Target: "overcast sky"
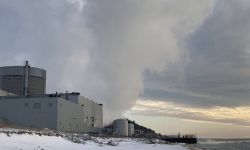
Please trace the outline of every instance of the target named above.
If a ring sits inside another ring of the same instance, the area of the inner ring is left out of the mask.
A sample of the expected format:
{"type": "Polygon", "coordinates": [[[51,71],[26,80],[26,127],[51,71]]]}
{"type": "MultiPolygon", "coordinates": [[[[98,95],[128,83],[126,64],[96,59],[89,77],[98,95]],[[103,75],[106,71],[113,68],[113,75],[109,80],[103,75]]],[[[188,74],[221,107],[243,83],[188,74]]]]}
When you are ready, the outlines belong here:
{"type": "Polygon", "coordinates": [[[115,0],[48,0],[44,1],[38,0],[0,0],[0,65],[23,65],[25,60],[29,60],[32,66],[43,68],[47,70],[47,92],[79,91],[82,95],[104,104],[105,118],[106,122],[121,116],[129,117],[162,133],[176,133],[180,131],[186,133],[196,133],[203,137],[250,137],[250,58],[250,16],[250,2],[246,0],[126,0],[119,1],[115,0]]]}

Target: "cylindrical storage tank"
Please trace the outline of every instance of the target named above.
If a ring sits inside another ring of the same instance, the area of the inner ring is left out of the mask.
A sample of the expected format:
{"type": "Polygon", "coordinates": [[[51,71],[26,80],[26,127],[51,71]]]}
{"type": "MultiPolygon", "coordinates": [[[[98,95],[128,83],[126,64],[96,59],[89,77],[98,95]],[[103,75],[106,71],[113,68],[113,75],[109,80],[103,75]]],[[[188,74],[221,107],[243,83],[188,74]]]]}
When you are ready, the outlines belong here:
{"type": "Polygon", "coordinates": [[[1,90],[12,93],[22,96],[27,95],[36,95],[45,94],[46,92],[46,71],[42,69],[28,66],[27,62],[25,66],[14,66],[0,67],[0,90],[1,90]]]}
{"type": "Polygon", "coordinates": [[[114,120],[113,124],[114,128],[114,134],[121,136],[128,136],[128,120],[124,119],[116,119],[118,120],[114,120]]]}
{"type": "Polygon", "coordinates": [[[134,124],[130,123],[129,125],[128,123],[128,136],[133,136],[134,132],[134,124]]]}

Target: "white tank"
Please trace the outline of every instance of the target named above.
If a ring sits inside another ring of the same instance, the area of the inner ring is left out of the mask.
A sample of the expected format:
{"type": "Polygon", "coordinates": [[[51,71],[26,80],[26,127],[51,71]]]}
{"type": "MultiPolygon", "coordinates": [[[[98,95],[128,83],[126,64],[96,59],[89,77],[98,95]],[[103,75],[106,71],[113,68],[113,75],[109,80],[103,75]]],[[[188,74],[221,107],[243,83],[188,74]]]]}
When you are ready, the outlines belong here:
{"type": "Polygon", "coordinates": [[[121,136],[128,136],[128,120],[124,119],[116,119],[118,120],[114,120],[113,124],[114,128],[114,134],[121,136]]]}
{"type": "Polygon", "coordinates": [[[134,132],[134,124],[130,123],[129,125],[128,123],[128,136],[133,136],[134,132]]]}

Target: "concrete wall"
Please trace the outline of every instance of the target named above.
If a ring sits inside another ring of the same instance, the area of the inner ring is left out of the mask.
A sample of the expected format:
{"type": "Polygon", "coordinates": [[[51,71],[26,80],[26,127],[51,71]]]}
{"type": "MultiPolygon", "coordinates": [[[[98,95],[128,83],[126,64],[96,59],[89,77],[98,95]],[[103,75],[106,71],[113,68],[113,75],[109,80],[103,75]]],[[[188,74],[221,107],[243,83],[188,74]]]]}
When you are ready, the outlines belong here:
{"type": "Polygon", "coordinates": [[[84,122],[84,112],[83,107],[79,105],[63,99],[59,98],[58,105],[58,130],[62,131],[75,132],[85,132],[86,130],[86,125],[84,122]]]}
{"type": "Polygon", "coordinates": [[[61,96],[61,98],[66,99],[68,99],[68,101],[72,102],[81,106],[84,108],[84,122],[85,122],[87,127],[91,128],[95,127],[98,128],[102,128],[103,126],[103,109],[102,105],[99,104],[91,100],[79,95],[75,94],[68,93],[68,94],[63,93],[61,96]]]}
{"type": "Polygon", "coordinates": [[[0,102],[0,118],[7,118],[9,121],[14,123],[18,125],[25,126],[42,128],[46,128],[57,129],[57,98],[49,98],[45,97],[35,98],[28,98],[22,97],[24,98],[5,97],[1,97],[0,102]]]}
{"type": "Polygon", "coordinates": [[[80,99],[78,101],[79,105],[80,105],[84,107],[84,113],[85,123],[86,123],[88,127],[93,127],[102,128],[103,126],[103,109],[102,105],[100,105],[97,103],[82,96],[77,97],[80,99]]]}

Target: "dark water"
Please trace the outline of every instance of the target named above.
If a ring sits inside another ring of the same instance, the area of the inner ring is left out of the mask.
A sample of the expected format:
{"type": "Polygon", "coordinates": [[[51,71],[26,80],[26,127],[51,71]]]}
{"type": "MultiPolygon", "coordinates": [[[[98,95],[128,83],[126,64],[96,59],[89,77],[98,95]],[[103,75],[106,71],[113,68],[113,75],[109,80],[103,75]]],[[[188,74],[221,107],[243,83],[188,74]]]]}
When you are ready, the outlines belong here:
{"type": "Polygon", "coordinates": [[[210,139],[200,139],[199,141],[198,139],[198,144],[194,145],[190,145],[190,148],[193,150],[250,150],[250,139],[230,139],[224,140],[218,139],[220,140],[210,139]]]}

